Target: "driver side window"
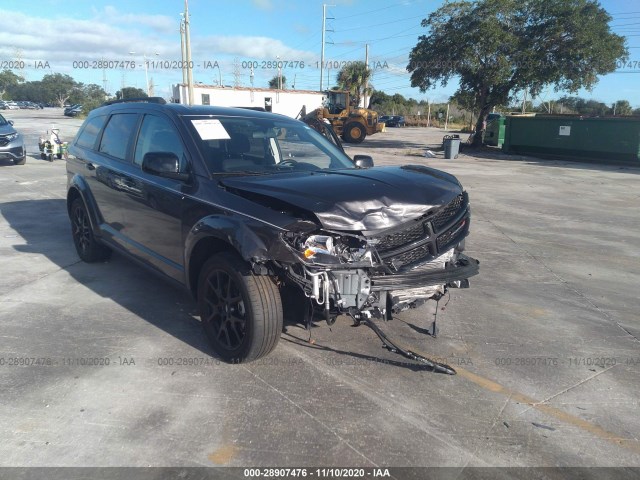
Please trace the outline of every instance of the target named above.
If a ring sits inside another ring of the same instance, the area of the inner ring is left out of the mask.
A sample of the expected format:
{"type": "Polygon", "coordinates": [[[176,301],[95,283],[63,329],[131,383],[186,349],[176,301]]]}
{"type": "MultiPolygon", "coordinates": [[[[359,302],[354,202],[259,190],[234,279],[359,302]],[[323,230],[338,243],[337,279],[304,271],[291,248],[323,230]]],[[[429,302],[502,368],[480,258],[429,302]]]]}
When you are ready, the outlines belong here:
{"type": "Polygon", "coordinates": [[[186,159],[182,142],[174,126],[167,119],[153,115],[145,115],[140,130],[134,156],[134,163],[141,166],[144,155],[149,152],[170,152],[176,154],[180,162],[180,171],[183,172],[187,171],[186,159]]]}

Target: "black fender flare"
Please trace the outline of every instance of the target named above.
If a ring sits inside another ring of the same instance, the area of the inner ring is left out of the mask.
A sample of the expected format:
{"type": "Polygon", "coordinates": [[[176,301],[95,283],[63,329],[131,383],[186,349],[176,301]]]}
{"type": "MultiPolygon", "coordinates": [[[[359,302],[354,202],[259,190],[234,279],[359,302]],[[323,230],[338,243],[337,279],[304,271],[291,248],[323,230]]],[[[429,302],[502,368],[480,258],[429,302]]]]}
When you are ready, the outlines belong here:
{"type": "Polygon", "coordinates": [[[89,218],[93,233],[97,237],[101,237],[101,234],[99,226],[103,221],[96,202],[86,181],[81,175],[75,174],[68,183],[67,194],[67,212],[70,213],[72,202],[77,197],[81,198],[89,215],[89,218]],[[73,194],[77,192],[77,196],[73,194]]]}
{"type": "Polygon", "coordinates": [[[193,290],[196,279],[192,279],[192,269],[191,260],[199,244],[204,240],[215,240],[224,244],[233,250],[249,263],[253,263],[257,261],[265,261],[269,259],[268,248],[258,235],[243,222],[235,218],[223,215],[211,215],[199,220],[190,230],[185,240],[185,277],[188,289],[193,290]]]}

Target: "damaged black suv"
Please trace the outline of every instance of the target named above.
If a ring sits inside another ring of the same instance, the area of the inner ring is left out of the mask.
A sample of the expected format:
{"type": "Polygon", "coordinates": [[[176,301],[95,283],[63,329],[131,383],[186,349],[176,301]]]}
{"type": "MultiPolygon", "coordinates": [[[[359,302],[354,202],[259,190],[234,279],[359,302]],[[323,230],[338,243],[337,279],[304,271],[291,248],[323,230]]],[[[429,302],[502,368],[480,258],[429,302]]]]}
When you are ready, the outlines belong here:
{"type": "Polygon", "coordinates": [[[348,314],[357,323],[373,323],[373,319],[390,319],[393,314],[443,295],[448,287],[468,286],[468,278],[478,272],[478,262],[461,254],[469,228],[469,199],[454,176],[420,165],[373,167],[372,157],[355,155],[354,160],[306,124],[283,116],[250,110],[212,107],[189,107],[151,98],[144,101],[111,102],[91,112],[69,148],[67,203],[75,246],[81,259],[88,262],[104,261],[113,249],[130,256],[189,289],[197,300],[203,327],[216,352],[228,362],[252,361],[269,353],[277,345],[285,316],[305,324],[322,318],[331,324],[339,314],[348,314]]]}

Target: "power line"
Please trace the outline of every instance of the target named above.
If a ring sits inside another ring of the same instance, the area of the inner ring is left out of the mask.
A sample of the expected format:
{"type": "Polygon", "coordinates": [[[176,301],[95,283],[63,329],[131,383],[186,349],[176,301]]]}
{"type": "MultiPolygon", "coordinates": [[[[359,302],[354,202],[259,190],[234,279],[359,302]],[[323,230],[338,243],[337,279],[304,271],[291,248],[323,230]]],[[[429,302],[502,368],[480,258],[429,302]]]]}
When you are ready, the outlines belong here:
{"type": "Polygon", "coordinates": [[[340,21],[346,19],[355,17],[359,17],[367,14],[372,13],[397,7],[397,5],[391,5],[389,6],[380,8],[351,15],[345,16],[343,16],[339,19],[340,21]]]}
{"type": "Polygon", "coordinates": [[[364,26],[359,27],[355,27],[344,29],[339,29],[338,32],[343,32],[362,29],[375,27],[387,25],[404,21],[413,19],[418,18],[424,17],[424,15],[421,15],[417,16],[407,17],[405,18],[391,21],[382,23],[364,26]]]}

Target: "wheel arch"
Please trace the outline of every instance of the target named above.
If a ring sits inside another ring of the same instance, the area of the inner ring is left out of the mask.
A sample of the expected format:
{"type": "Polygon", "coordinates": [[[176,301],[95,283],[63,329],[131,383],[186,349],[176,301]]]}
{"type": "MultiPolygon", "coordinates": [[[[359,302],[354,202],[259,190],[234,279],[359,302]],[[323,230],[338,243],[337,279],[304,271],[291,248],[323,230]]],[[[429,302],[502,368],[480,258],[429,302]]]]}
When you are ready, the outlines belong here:
{"type": "Polygon", "coordinates": [[[100,223],[100,218],[95,200],[93,198],[84,179],[78,175],[77,175],[72,178],[69,184],[66,201],[68,214],[70,214],[73,202],[78,198],[82,200],[88,213],[92,229],[95,235],[99,237],[100,233],[98,226],[100,223]]]}
{"type": "Polygon", "coordinates": [[[268,259],[267,248],[262,240],[244,223],[228,217],[211,216],[201,220],[191,230],[185,243],[185,265],[186,269],[185,276],[187,287],[196,299],[199,274],[204,264],[212,255],[223,252],[234,252],[249,264],[257,260],[268,259]]]}

